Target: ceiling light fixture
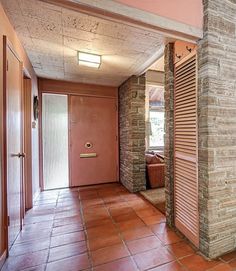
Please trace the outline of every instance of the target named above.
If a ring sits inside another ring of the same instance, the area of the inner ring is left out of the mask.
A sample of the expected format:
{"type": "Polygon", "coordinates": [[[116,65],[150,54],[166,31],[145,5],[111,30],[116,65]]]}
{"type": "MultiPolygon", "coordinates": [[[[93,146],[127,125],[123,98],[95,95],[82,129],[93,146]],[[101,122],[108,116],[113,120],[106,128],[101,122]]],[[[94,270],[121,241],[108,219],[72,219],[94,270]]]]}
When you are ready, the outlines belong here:
{"type": "Polygon", "coordinates": [[[79,66],[80,65],[95,68],[99,68],[101,64],[101,55],[94,54],[78,51],[77,54],[79,66]]]}

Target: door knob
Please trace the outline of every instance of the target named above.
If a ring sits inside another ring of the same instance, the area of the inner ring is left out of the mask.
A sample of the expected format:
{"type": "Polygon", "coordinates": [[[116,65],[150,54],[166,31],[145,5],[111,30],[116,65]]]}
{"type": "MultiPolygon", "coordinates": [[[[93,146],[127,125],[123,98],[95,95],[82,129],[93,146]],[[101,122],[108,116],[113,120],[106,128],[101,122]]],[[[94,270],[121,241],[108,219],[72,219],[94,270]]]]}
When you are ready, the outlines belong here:
{"type": "Polygon", "coordinates": [[[11,154],[11,157],[15,157],[22,158],[20,157],[25,158],[25,153],[18,153],[16,154],[11,154]]]}

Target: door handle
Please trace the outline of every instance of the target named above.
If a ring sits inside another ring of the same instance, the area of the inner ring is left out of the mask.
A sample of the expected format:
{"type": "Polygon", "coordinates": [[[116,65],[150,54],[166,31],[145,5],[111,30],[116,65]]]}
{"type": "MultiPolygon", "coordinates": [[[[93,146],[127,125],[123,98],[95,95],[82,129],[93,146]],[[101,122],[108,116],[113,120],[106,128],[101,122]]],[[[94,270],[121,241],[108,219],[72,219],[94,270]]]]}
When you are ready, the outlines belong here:
{"type": "Polygon", "coordinates": [[[90,158],[97,157],[97,154],[95,153],[82,153],[81,155],[80,153],[80,158],[90,158]]]}
{"type": "Polygon", "coordinates": [[[26,156],[25,153],[17,153],[15,154],[11,154],[11,157],[26,158],[24,157],[26,156]]]}

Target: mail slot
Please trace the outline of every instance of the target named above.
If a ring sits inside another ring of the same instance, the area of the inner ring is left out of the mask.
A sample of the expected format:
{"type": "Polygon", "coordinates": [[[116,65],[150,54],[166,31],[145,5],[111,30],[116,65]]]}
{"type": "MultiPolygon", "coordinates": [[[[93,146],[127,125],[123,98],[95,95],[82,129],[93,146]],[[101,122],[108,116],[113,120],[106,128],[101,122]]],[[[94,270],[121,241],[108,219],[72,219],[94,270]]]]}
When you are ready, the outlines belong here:
{"type": "Polygon", "coordinates": [[[80,158],[90,158],[97,157],[97,154],[95,153],[82,153],[84,154],[80,154],[80,158]]]}

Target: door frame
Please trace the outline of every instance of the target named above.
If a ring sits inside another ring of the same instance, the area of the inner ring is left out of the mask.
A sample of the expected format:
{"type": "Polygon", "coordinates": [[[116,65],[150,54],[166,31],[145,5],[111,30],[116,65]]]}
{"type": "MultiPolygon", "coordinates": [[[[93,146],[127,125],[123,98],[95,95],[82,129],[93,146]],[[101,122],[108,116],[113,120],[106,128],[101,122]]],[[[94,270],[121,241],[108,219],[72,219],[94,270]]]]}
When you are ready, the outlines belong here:
{"type": "MultiPolygon", "coordinates": [[[[5,254],[7,258],[9,254],[8,225],[8,207],[7,200],[8,202],[7,183],[7,126],[7,70],[8,66],[7,59],[7,50],[9,49],[20,63],[22,73],[21,74],[21,111],[22,113],[23,103],[22,95],[23,85],[23,63],[9,40],[4,34],[3,39],[3,142],[2,140],[3,145],[3,149],[1,159],[2,157],[2,180],[3,178],[2,187],[3,208],[4,240],[5,254]]],[[[20,195],[21,199],[20,206],[20,213],[21,219],[20,224],[20,228],[22,231],[22,225],[24,214],[24,195],[23,197],[24,189],[24,181],[23,161],[22,163],[21,169],[22,173],[20,183],[21,188],[20,195]]],[[[22,131],[21,136],[22,152],[23,150],[23,139],[24,137],[23,132],[24,122],[23,117],[23,113],[21,116],[21,123],[22,131]]]]}
{"type": "MultiPolygon", "coordinates": [[[[71,176],[70,163],[71,159],[70,144],[70,124],[69,126],[70,118],[70,109],[69,111],[70,103],[70,96],[73,95],[86,97],[91,97],[106,98],[115,99],[116,101],[117,112],[116,117],[116,127],[117,139],[116,150],[117,156],[116,154],[117,174],[117,182],[119,182],[119,141],[118,112],[118,97],[109,96],[104,93],[103,92],[100,96],[98,93],[94,94],[93,92],[89,90],[92,86],[95,88],[98,86],[94,85],[87,85],[89,89],[82,93],[78,92],[80,91],[70,90],[66,87],[65,90],[61,90],[61,89],[57,91],[56,89],[50,90],[46,90],[41,88],[40,83],[39,85],[39,168],[40,184],[41,190],[45,189],[44,185],[43,174],[43,151],[42,130],[42,98],[43,94],[50,94],[67,95],[68,97],[68,146],[69,150],[68,154],[69,172],[69,187],[71,187],[71,176]]],[[[78,84],[78,89],[79,87],[85,84],[76,83],[78,84]]]]}
{"type": "Polygon", "coordinates": [[[24,160],[24,212],[25,212],[33,207],[33,201],[32,180],[33,176],[32,175],[32,81],[26,70],[24,68],[23,81],[23,89],[22,93],[23,107],[23,136],[24,142],[23,149],[26,156],[24,160]]]}

